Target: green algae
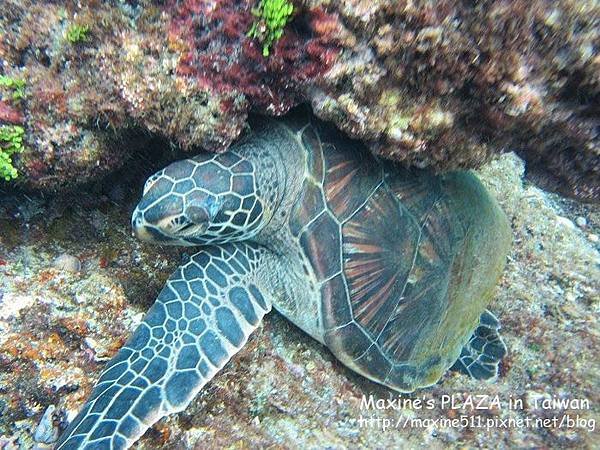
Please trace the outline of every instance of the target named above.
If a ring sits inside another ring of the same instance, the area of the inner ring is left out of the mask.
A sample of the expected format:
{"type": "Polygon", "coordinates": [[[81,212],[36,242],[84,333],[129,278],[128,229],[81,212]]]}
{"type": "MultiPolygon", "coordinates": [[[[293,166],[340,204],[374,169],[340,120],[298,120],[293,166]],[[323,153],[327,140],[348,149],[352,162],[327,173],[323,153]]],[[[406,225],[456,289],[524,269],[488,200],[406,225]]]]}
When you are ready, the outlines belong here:
{"type": "Polygon", "coordinates": [[[0,177],[6,181],[10,181],[18,176],[18,172],[12,163],[12,156],[19,153],[23,152],[24,148],[23,141],[25,131],[23,127],[15,125],[5,125],[0,127],[0,177]]]}
{"type": "Polygon", "coordinates": [[[258,39],[264,48],[262,50],[264,58],[270,55],[270,48],[283,34],[283,30],[289,21],[294,9],[293,4],[285,0],[261,0],[256,8],[253,8],[252,13],[257,19],[252,26],[248,33],[249,37],[258,39]]]}

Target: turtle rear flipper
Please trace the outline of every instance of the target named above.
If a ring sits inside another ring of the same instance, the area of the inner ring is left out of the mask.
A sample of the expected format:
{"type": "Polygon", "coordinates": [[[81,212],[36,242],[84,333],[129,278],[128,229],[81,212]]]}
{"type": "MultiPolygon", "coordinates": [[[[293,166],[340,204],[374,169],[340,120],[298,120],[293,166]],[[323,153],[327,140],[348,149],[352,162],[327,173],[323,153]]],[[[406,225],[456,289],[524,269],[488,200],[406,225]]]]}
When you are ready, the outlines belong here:
{"type": "Polygon", "coordinates": [[[56,447],[57,450],[75,450],[126,449],[163,416],[183,410],[200,390],[246,342],[250,334],[259,324],[262,318],[271,308],[271,299],[257,285],[259,277],[256,272],[264,267],[270,252],[255,245],[240,243],[206,248],[196,254],[173,274],[140,325],[126,344],[108,364],[86,404],[64,433],[56,447]]]}
{"type": "Polygon", "coordinates": [[[497,318],[487,310],[480,316],[480,322],[468,342],[463,348],[460,356],[452,368],[452,370],[457,370],[479,380],[489,380],[497,377],[500,360],[507,354],[507,348],[499,334],[500,324],[497,318]]]}

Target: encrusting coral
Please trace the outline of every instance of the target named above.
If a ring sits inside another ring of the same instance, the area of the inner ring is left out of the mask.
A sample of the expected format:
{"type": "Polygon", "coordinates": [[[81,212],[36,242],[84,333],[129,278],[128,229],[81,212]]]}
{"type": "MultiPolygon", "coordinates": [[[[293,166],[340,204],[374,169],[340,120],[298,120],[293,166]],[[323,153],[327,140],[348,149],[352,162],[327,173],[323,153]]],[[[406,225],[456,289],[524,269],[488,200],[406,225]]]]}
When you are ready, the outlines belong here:
{"type": "MultiPolygon", "coordinates": [[[[238,100],[237,104],[230,102],[222,102],[222,113],[226,115],[234,112],[236,106],[272,115],[282,115],[305,99],[303,91],[307,85],[324,74],[338,56],[339,50],[332,29],[321,29],[311,33],[297,29],[290,24],[272,46],[269,57],[263,56],[264,44],[248,35],[247,31],[252,30],[255,17],[251,11],[254,2],[250,0],[223,0],[211,8],[196,0],[186,0],[179,3],[172,16],[170,25],[169,44],[181,54],[177,61],[176,74],[211,93],[234,94],[238,100]]],[[[305,12],[305,20],[317,22],[330,18],[323,9],[319,7],[305,12]]]]}
{"type": "MultiPolygon", "coordinates": [[[[498,152],[515,149],[527,162],[527,170],[542,186],[584,199],[600,199],[600,151],[597,133],[600,61],[597,50],[600,39],[600,7],[593,1],[486,1],[467,3],[452,0],[434,1],[372,1],[337,2],[335,8],[351,37],[344,42],[341,56],[325,76],[320,88],[311,97],[315,113],[334,122],[351,135],[369,141],[371,149],[382,156],[421,166],[432,166],[438,170],[476,166],[498,152]]],[[[321,1],[310,1],[310,5],[320,5],[321,1]]]]}
{"type": "Polygon", "coordinates": [[[99,2],[4,1],[0,25],[0,74],[28,82],[20,106],[0,104],[0,122],[26,125],[27,149],[15,163],[24,176],[19,179],[35,187],[57,188],[99,176],[122,165],[144,141],[130,129],[159,134],[187,150],[198,146],[216,152],[224,149],[243,131],[249,110],[279,116],[301,102],[309,101],[318,117],[334,122],[343,131],[366,142],[375,154],[411,165],[428,166],[438,171],[477,166],[503,151],[516,150],[526,161],[528,175],[544,187],[588,201],[600,198],[600,155],[598,135],[600,8],[594,0],[483,1],[469,4],[455,0],[361,0],[332,2],[317,0],[272,3],[280,12],[271,33],[260,15],[269,1],[256,0],[99,2]],[[89,27],[75,46],[65,36],[73,24],[89,27]]]}

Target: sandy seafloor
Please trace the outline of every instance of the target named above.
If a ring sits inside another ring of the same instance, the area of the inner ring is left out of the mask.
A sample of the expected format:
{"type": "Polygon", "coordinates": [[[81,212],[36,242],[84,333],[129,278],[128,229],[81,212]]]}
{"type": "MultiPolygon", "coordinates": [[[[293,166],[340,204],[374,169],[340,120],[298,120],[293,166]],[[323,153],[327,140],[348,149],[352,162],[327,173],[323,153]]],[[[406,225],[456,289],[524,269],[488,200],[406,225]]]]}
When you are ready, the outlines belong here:
{"type": "MultiPolygon", "coordinates": [[[[509,352],[496,383],[479,383],[457,373],[449,373],[435,386],[403,397],[434,405],[433,409],[408,408],[367,411],[359,409],[363,395],[376,399],[397,398],[395,393],[359,377],[338,363],[330,352],[275,313],[269,316],[244,348],[183,412],[160,421],[133,447],[137,449],[237,448],[433,448],[600,448],[600,388],[600,330],[598,324],[600,285],[600,209],[548,194],[523,180],[523,163],[510,153],[479,172],[506,212],[514,232],[514,246],[491,309],[500,318],[509,352]],[[487,409],[441,406],[444,395],[488,395],[487,409]],[[491,428],[449,427],[436,419],[470,420],[491,428]],[[570,409],[542,408],[543,400],[568,400],[570,409]],[[530,418],[532,426],[515,426],[515,421],[530,418]],[[522,403],[522,408],[509,409],[509,398],[522,403]],[[534,428],[537,419],[548,419],[547,427],[534,428]],[[382,429],[383,419],[389,419],[389,429],[382,429]],[[369,425],[360,418],[374,418],[369,425]]],[[[131,176],[125,171],[102,184],[90,186],[61,199],[1,193],[0,214],[0,449],[48,448],[66,414],[73,415],[90,392],[106,361],[115,353],[140,320],[171,271],[185,258],[184,251],[160,248],[138,242],[130,235],[129,216],[143,183],[143,176],[131,176]]]]}

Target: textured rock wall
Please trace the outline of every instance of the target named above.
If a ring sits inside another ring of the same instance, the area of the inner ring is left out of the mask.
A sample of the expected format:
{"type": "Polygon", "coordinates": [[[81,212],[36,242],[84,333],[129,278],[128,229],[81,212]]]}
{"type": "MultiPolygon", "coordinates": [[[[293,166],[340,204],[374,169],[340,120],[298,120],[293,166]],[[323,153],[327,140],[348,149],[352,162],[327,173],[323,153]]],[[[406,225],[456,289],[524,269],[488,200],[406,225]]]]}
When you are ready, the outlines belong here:
{"type": "Polygon", "coordinates": [[[116,168],[145,143],[148,132],[161,135],[186,149],[224,150],[245,126],[248,110],[279,116],[301,101],[310,102],[316,115],[333,122],[343,131],[366,142],[374,153],[403,163],[443,170],[460,167],[477,167],[497,153],[515,149],[526,161],[528,175],[543,187],[586,200],[600,198],[600,155],[598,136],[600,8],[594,0],[490,0],[475,2],[452,0],[396,0],[297,1],[293,20],[267,59],[262,57],[260,45],[245,35],[253,20],[251,0],[179,1],[66,2],[3,0],[3,13],[0,17],[0,73],[26,81],[25,98],[14,102],[0,87],[0,123],[25,124],[27,149],[16,162],[29,186],[59,188],[101,175],[116,168]],[[86,39],[73,43],[65,36],[72,25],[89,27],[86,39]]]}
{"type": "Polygon", "coordinates": [[[542,186],[582,198],[597,199],[600,194],[600,151],[598,139],[598,105],[600,89],[600,57],[597,52],[600,41],[600,8],[597,2],[561,0],[463,2],[454,0],[426,1],[358,1],[330,2],[346,31],[342,55],[325,75],[321,87],[310,95],[316,115],[332,120],[345,131],[369,142],[372,150],[383,156],[422,166],[428,165],[440,169],[477,166],[492,154],[506,150],[515,150],[527,161],[527,170],[542,186]]]}

